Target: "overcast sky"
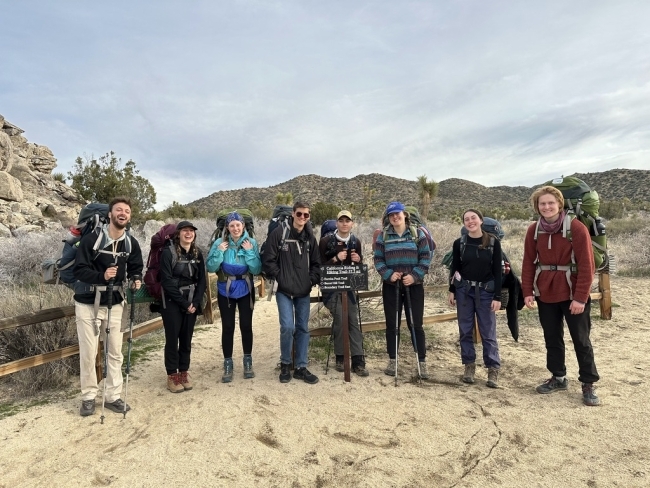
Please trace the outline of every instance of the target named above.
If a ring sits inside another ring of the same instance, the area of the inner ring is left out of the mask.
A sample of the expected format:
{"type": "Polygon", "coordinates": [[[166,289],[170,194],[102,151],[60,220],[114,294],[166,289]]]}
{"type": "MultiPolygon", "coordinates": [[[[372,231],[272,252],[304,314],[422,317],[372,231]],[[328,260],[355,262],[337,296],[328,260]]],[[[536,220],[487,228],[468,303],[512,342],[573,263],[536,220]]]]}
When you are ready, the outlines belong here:
{"type": "Polygon", "coordinates": [[[562,174],[622,168],[650,169],[650,1],[485,1],[331,0],[106,2],[25,0],[3,3],[0,13],[0,114],[23,129],[29,141],[50,147],[58,161],[56,172],[68,173],[77,155],[101,155],[113,149],[124,161],[131,159],[156,188],[160,209],[175,200],[186,203],[220,190],[273,185],[302,174],[345,177],[374,172],[411,179],[423,174],[437,181],[457,177],[488,185],[533,185],[562,174]]]}

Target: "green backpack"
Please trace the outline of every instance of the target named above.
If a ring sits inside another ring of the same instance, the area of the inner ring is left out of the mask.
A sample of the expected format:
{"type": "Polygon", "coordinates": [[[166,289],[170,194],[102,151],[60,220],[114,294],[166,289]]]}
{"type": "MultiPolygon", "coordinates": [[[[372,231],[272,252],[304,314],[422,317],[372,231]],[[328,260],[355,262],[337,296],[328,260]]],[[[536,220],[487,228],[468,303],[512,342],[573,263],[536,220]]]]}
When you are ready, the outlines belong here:
{"type": "MultiPolygon", "coordinates": [[[[574,176],[555,178],[543,184],[546,186],[552,186],[560,190],[564,198],[564,208],[569,216],[578,218],[588,229],[591,237],[595,266],[597,271],[609,270],[610,258],[607,249],[606,228],[599,215],[599,197],[596,191],[591,189],[585,182],[574,176]]],[[[567,237],[571,239],[569,231],[567,237]]]]}
{"type": "Polygon", "coordinates": [[[227,233],[227,228],[225,224],[226,218],[231,212],[237,212],[244,218],[245,228],[250,237],[254,237],[254,221],[252,212],[247,209],[244,208],[240,209],[225,209],[218,212],[216,219],[216,228],[211,237],[210,246],[218,239],[224,237],[227,233]]]}

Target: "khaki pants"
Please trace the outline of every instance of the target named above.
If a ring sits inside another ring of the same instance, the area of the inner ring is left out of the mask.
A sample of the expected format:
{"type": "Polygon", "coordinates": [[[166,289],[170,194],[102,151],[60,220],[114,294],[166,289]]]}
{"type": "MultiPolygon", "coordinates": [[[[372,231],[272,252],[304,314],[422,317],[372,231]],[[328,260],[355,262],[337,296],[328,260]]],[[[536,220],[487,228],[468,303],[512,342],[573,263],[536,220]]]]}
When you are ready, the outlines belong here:
{"type": "MultiPolygon", "coordinates": [[[[75,302],[75,308],[77,331],[79,343],[80,369],[80,376],[82,400],[92,400],[96,398],[99,389],[95,366],[95,362],[100,336],[103,340],[105,335],[108,310],[105,306],[99,308],[97,318],[99,322],[98,326],[94,314],[94,305],[75,302]],[[96,335],[97,327],[101,333],[96,335]]],[[[121,369],[123,360],[121,324],[124,307],[124,302],[111,306],[110,329],[108,347],[108,366],[106,372],[106,401],[112,403],[120,397],[123,382],[121,369]]],[[[102,361],[104,360],[102,350],[102,361]]]]}

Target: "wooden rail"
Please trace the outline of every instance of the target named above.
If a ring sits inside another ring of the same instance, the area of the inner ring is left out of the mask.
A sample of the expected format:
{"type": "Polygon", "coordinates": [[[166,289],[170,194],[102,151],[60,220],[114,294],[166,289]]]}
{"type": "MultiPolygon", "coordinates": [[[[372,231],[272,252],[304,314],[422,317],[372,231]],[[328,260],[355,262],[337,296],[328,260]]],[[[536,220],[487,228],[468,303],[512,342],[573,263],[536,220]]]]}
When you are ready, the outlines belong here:
{"type": "MultiPolygon", "coordinates": [[[[58,319],[75,316],[75,306],[67,306],[48,309],[17,316],[0,319],[0,331],[12,329],[58,319]]],[[[33,367],[75,355],[79,353],[78,345],[72,345],[47,353],[21,359],[0,365],[0,377],[33,367]]],[[[599,292],[590,294],[592,300],[599,300],[602,319],[610,320],[612,315],[611,306],[611,299],[610,278],[608,274],[599,274],[599,292]]],[[[162,319],[158,317],[135,325],[133,329],[133,337],[136,338],[162,328],[162,319]]],[[[204,314],[209,323],[214,323],[214,305],[218,300],[212,297],[212,282],[217,277],[213,274],[208,274],[208,300],[204,314]]],[[[430,324],[452,320],[456,319],[456,313],[452,312],[425,317],[424,324],[430,324]]],[[[384,320],[363,324],[364,332],[386,329],[384,320]]],[[[310,335],[314,337],[331,334],[331,327],[322,327],[310,330],[310,335]]],[[[258,289],[259,298],[265,297],[265,284],[263,279],[259,278],[254,283],[254,287],[258,289]]],[[[360,298],[381,297],[381,291],[358,292],[360,298]]],[[[444,285],[425,286],[425,291],[443,291],[448,288],[444,285]]],[[[316,303],[322,301],[322,296],[310,298],[311,303],[316,303]]],[[[101,375],[101,361],[97,360],[99,379],[101,375]]],[[[124,339],[128,339],[128,332],[124,332],[124,339]]],[[[98,358],[101,351],[101,345],[98,351],[98,358]]]]}

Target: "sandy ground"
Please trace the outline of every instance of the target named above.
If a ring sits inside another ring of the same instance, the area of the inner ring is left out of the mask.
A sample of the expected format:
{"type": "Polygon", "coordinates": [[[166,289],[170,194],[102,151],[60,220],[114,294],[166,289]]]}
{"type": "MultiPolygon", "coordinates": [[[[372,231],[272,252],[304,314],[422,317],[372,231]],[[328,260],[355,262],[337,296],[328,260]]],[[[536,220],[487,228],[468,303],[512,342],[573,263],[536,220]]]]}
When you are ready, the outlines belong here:
{"type": "Polygon", "coordinates": [[[279,333],[275,303],[258,302],[256,309],[254,361],[257,378],[243,380],[237,334],[234,383],[221,384],[220,326],[214,325],[195,335],[192,368],[197,387],[191,391],[173,395],[166,390],[161,350],[149,361],[140,363],[131,376],[128,399],[134,409],[124,418],[107,410],[103,426],[98,415],[82,419],[78,414],[79,398],[33,408],[0,421],[0,487],[55,486],[182,486],[373,487],[550,486],[629,487],[650,485],[650,431],[647,406],[650,359],[647,349],[650,279],[612,278],[614,308],[613,321],[594,320],[593,340],[601,379],[598,390],[603,406],[583,407],[575,359],[567,333],[569,391],[541,396],[533,388],[547,376],[543,338],[539,326],[522,327],[519,344],[513,342],[501,317],[499,326],[502,367],[499,390],[485,387],[486,370],[480,369],[476,385],[462,385],[455,321],[427,326],[436,334],[429,346],[430,379],[421,386],[411,381],[413,349],[404,349],[399,387],[383,371],[385,356],[369,358],[370,377],[344,382],[342,372],[325,375],[323,363],[309,366],[321,379],[315,386],[294,380],[280,385],[275,368],[279,354],[279,333]]]}

